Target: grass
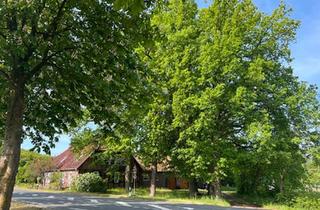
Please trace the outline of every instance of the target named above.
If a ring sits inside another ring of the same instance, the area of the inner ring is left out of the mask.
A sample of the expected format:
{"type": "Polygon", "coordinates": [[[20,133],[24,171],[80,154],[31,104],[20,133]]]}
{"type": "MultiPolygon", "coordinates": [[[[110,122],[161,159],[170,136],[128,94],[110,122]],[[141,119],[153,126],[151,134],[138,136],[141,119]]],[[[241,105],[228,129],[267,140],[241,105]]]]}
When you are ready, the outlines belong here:
{"type": "Polygon", "coordinates": [[[246,195],[239,195],[235,193],[237,192],[227,192],[229,193],[225,193],[225,197],[233,206],[235,202],[236,203],[244,204],[242,205],[244,206],[255,206],[260,207],[265,209],[278,210],[316,210],[320,209],[318,203],[320,203],[320,193],[314,192],[305,192],[301,194],[297,194],[294,198],[295,202],[290,202],[289,201],[290,205],[288,205],[288,200],[286,203],[285,201],[281,202],[275,198],[273,197],[266,197],[258,196],[250,195],[252,196],[246,195]]]}
{"type": "Polygon", "coordinates": [[[245,205],[249,205],[259,207],[263,207],[267,204],[269,204],[273,202],[274,200],[274,198],[269,197],[265,197],[250,195],[240,195],[238,194],[234,191],[227,191],[229,192],[225,192],[225,197],[232,203],[245,205]]]}
{"type": "Polygon", "coordinates": [[[18,202],[13,202],[11,205],[11,206],[10,210],[41,210],[41,208],[34,207],[30,205],[18,202]]]}
{"type": "Polygon", "coordinates": [[[290,207],[285,205],[273,204],[272,203],[262,206],[267,209],[276,210],[301,210],[301,208],[290,207]]]}
{"type": "Polygon", "coordinates": [[[127,198],[135,200],[148,200],[161,201],[165,201],[173,203],[203,204],[222,206],[230,206],[229,202],[223,199],[211,199],[211,197],[205,195],[205,191],[199,191],[202,195],[195,198],[190,198],[187,190],[183,189],[179,190],[172,190],[164,188],[157,188],[157,192],[154,198],[149,198],[149,188],[137,188],[135,194],[129,197],[124,188],[116,188],[108,189],[106,193],[91,193],[77,192],[69,190],[61,191],[46,189],[40,189],[30,188],[30,186],[26,184],[22,185],[20,184],[16,186],[19,188],[31,190],[36,191],[46,192],[59,193],[69,193],[87,195],[92,195],[104,197],[115,198],[127,198]]]}
{"type": "MultiPolygon", "coordinates": [[[[68,190],[62,191],[49,190],[45,190],[41,189],[36,191],[59,193],[67,193],[87,195],[92,195],[104,197],[115,198],[123,198],[135,200],[141,200],[166,201],[172,203],[196,204],[200,204],[222,206],[228,207],[229,206],[255,207],[259,207],[267,209],[278,210],[301,210],[306,209],[310,210],[312,208],[290,207],[282,203],[276,202],[275,198],[267,197],[238,195],[235,191],[235,189],[230,187],[226,188],[224,186],[223,190],[224,198],[220,199],[211,199],[211,197],[206,195],[206,190],[199,190],[200,194],[197,198],[190,198],[189,195],[188,190],[182,189],[176,190],[172,190],[164,188],[157,188],[157,192],[154,198],[149,197],[149,188],[137,188],[134,195],[129,197],[124,188],[118,188],[108,189],[106,193],[81,193],[68,190]]],[[[31,189],[26,185],[21,187],[31,189]]],[[[35,188],[30,190],[36,190],[35,188]]]]}
{"type": "MultiPolygon", "coordinates": [[[[189,195],[188,190],[181,189],[179,190],[172,190],[164,188],[157,188],[156,196],[154,198],[150,198],[149,195],[149,189],[147,188],[137,188],[133,194],[130,198],[135,199],[157,200],[158,201],[167,201],[173,203],[179,203],[200,204],[214,205],[223,206],[230,206],[230,205],[226,200],[222,199],[211,199],[211,197],[205,195],[205,192],[200,190],[201,195],[195,198],[190,198],[189,195]]],[[[128,197],[128,195],[123,188],[112,188],[114,189],[109,189],[106,194],[107,195],[117,196],[124,197],[128,197]]]]}

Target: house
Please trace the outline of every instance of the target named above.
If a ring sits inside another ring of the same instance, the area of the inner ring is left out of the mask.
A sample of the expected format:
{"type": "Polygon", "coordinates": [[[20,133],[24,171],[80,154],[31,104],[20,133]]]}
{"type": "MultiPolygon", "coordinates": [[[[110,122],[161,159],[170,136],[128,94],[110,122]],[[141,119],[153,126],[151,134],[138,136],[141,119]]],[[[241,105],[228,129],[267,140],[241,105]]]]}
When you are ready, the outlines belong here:
{"type": "MultiPolygon", "coordinates": [[[[60,182],[61,188],[66,188],[70,187],[74,179],[80,174],[91,172],[97,173],[106,181],[108,188],[121,187],[125,186],[124,175],[125,177],[125,169],[126,165],[124,159],[119,158],[114,160],[111,159],[102,163],[98,161],[95,161],[95,156],[102,152],[98,150],[88,155],[80,155],[74,154],[70,148],[69,148],[57,156],[52,158],[54,167],[48,171],[44,173],[44,177],[43,182],[44,186],[49,186],[55,172],[61,172],[60,182]]],[[[182,188],[188,188],[188,182],[177,177],[170,168],[168,161],[164,161],[157,165],[157,186],[173,189],[182,188]]],[[[136,174],[135,185],[138,187],[148,187],[150,184],[151,169],[144,164],[142,160],[136,157],[132,157],[132,165],[136,170],[136,174]]]]}

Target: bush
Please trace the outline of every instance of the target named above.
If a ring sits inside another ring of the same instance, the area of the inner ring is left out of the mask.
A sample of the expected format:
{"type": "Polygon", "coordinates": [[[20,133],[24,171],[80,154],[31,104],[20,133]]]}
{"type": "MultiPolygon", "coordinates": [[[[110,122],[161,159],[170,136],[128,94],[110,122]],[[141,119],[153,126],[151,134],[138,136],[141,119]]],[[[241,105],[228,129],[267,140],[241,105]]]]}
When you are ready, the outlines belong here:
{"type": "Polygon", "coordinates": [[[103,180],[98,174],[94,173],[84,173],[86,174],[82,174],[75,179],[72,185],[72,189],[79,192],[105,192],[106,190],[106,186],[103,180]]]}
{"type": "Polygon", "coordinates": [[[279,192],[276,196],[276,199],[275,199],[277,203],[283,203],[290,206],[294,205],[295,201],[295,198],[297,198],[299,194],[299,192],[291,191],[290,192],[280,193],[279,192]]]}
{"type": "Polygon", "coordinates": [[[304,209],[313,210],[319,209],[320,203],[320,193],[316,192],[305,192],[296,198],[295,201],[294,207],[296,207],[300,209],[304,209]]]}
{"type": "Polygon", "coordinates": [[[281,194],[279,193],[277,196],[277,200],[276,198],[277,203],[283,204],[290,207],[298,209],[304,209],[313,210],[319,209],[320,203],[320,194],[319,192],[305,191],[302,191],[298,192],[289,192],[281,194]]]}
{"type": "Polygon", "coordinates": [[[49,187],[48,185],[49,189],[56,190],[61,190],[61,185],[62,173],[60,172],[53,172],[51,175],[50,180],[49,187]]]}

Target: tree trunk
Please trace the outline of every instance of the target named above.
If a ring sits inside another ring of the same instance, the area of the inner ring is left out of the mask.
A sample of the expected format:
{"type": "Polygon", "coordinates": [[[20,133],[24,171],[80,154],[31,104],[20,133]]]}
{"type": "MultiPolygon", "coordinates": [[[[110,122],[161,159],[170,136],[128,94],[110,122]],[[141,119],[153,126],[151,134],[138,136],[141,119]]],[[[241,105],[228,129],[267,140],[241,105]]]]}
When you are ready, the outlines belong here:
{"type": "Polygon", "coordinates": [[[1,152],[0,159],[0,210],[9,210],[11,202],[12,195],[19,162],[20,158],[20,150],[23,125],[24,101],[24,85],[21,81],[21,83],[16,83],[10,92],[9,99],[8,108],[6,118],[6,125],[5,136],[3,144],[3,148],[1,152]]]}
{"type": "Polygon", "coordinates": [[[131,184],[132,172],[132,160],[131,156],[128,160],[128,162],[126,166],[125,173],[125,188],[127,193],[131,192],[130,191],[131,184]]]}
{"type": "Polygon", "coordinates": [[[279,187],[280,193],[284,193],[284,176],[281,172],[280,176],[280,180],[279,187]]]}
{"type": "Polygon", "coordinates": [[[156,193],[156,185],[157,169],[157,164],[155,161],[151,166],[151,172],[150,187],[150,197],[154,197],[156,193]]]}
{"type": "Polygon", "coordinates": [[[207,192],[208,190],[207,195],[213,197],[214,194],[213,185],[214,184],[210,183],[207,185],[207,192]]]}
{"type": "Polygon", "coordinates": [[[208,194],[211,195],[211,198],[221,198],[222,196],[220,184],[220,180],[218,179],[215,180],[215,181],[209,184],[208,189],[208,194]]]}
{"type": "Polygon", "coordinates": [[[197,194],[198,194],[198,190],[196,181],[197,180],[193,179],[189,181],[189,196],[192,198],[196,198],[197,194]]]}
{"type": "Polygon", "coordinates": [[[220,180],[218,178],[213,182],[212,186],[213,185],[214,196],[217,198],[221,198],[222,196],[220,184],[220,180]]]}

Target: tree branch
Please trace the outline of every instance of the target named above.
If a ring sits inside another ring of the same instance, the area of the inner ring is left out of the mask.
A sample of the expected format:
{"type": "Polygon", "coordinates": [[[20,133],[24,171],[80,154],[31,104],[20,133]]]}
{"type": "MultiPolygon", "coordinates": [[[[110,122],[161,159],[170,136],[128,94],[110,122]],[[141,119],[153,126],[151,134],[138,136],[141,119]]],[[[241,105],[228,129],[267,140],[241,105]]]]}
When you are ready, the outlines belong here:
{"type": "Polygon", "coordinates": [[[49,56],[49,49],[46,50],[42,59],[38,64],[34,66],[28,75],[27,79],[29,79],[33,77],[34,75],[38,74],[43,67],[48,65],[50,61],[50,59],[60,54],[60,53],[75,49],[77,48],[75,46],[69,47],[71,46],[63,48],[62,49],[52,53],[49,56]]]}
{"type": "MultiPolygon", "coordinates": [[[[48,55],[51,49],[50,50],[49,44],[48,46],[44,52],[42,58],[42,59],[38,64],[34,66],[28,75],[27,78],[28,79],[32,78],[35,74],[38,74],[41,69],[48,64],[48,61],[55,56],[64,51],[69,50],[70,47],[66,47],[53,53],[50,55],[48,55]]],[[[63,14],[63,10],[68,0],[63,0],[58,9],[58,11],[56,15],[53,19],[51,23],[47,33],[44,33],[44,40],[48,40],[49,38],[54,39],[54,37],[58,34],[57,31],[59,20],[62,18],[63,14]]],[[[72,49],[74,49],[73,46],[72,49]]]]}
{"type": "Polygon", "coordinates": [[[11,79],[9,75],[4,71],[1,69],[0,70],[0,75],[1,75],[6,79],[9,81],[11,81],[11,79]]]}
{"type": "Polygon", "coordinates": [[[68,0],[63,0],[60,6],[59,6],[57,14],[53,19],[50,25],[48,32],[44,38],[45,40],[49,38],[53,38],[56,34],[58,26],[59,21],[62,17],[63,15],[63,10],[68,0]]]}

